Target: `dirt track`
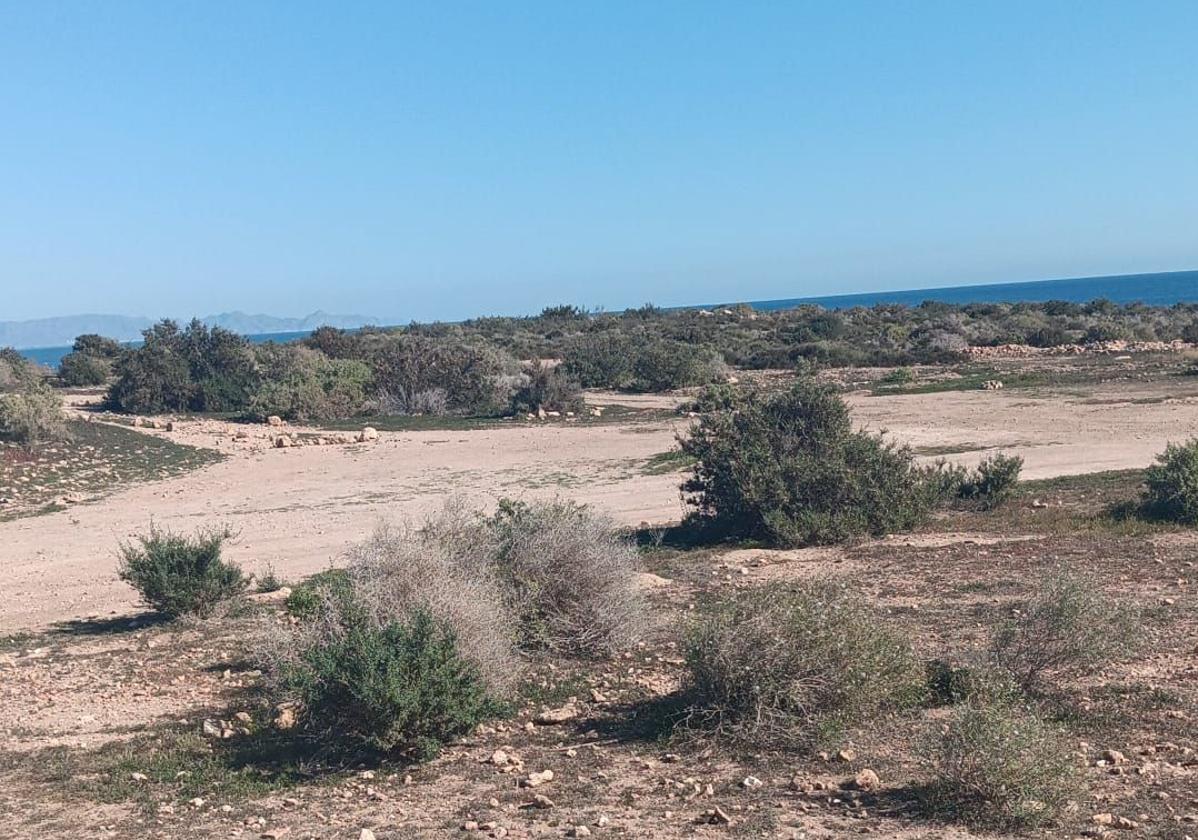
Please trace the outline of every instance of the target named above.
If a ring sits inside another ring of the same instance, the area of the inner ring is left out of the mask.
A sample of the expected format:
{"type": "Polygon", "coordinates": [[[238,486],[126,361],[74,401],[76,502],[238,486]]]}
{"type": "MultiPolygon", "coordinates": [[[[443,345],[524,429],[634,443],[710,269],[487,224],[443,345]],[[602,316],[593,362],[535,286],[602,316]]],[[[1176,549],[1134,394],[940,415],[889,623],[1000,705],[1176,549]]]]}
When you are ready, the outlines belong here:
{"type": "MultiPolygon", "coordinates": [[[[670,521],[679,518],[678,474],[646,475],[644,460],[671,448],[680,422],[586,425],[565,423],[480,430],[384,433],[379,441],[367,445],[266,449],[263,441],[233,445],[230,426],[212,421],[183,423],[172,437],[183,442],[220,448],[231,456],[224,462],[175,479],[140,486],[58,513],[0,523],[0,538],[6,561],[0,571],[0,632],[34,628],[71,618],[134,610],[133,591],[115,579],[116,545],[154,522],[178,530],[225,523],[241,533],[228,554],[253,572],[271,566],[290,579],[324,568],[384,519],[417,517],[458,493],[483,506],[503,496],[564,496],[595,505],[628,524],[670,521]]],[[[1027,479],[1144,466],[1167,442],[1198,434],[1198,384],[1170,382],[1106,388],[1068,395],[1017,390],[851,398],[857,420],[873,430],[884,430],[920,449],[959,450],[945,456],[968,464],[996,447],[1025,456],[1027,479]]]]}

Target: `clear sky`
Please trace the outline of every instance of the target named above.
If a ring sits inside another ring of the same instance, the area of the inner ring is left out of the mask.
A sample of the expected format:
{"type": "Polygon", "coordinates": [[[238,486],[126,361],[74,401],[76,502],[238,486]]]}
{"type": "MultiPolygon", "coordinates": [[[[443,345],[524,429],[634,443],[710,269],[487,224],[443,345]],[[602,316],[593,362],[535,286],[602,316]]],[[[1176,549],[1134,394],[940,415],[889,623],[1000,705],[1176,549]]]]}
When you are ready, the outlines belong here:
{"type": "Polygon", "coordinates": [[[0,4],[0,320],[88,312],[183,316],[235,309],[289,316],[321,309],[401,320],[529,312],[558,301],[617,309],[650,301],[663,305],[1198,267],[1198,1],[730,2],[530,2],[69,2],[28,0],[0,4]]]}

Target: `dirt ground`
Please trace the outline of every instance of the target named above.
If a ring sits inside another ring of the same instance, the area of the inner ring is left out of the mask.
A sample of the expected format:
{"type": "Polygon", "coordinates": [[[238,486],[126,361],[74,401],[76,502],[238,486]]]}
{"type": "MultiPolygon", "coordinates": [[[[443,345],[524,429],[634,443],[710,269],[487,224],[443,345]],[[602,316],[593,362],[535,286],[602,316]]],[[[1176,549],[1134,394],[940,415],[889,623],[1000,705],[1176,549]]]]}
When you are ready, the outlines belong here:
{"type": "Polygon", "coordinates": [[[536,661],[516,719],[483,728],[426,765],[341,765],[287,754],[271,739],[206,737],[201,722],[262,714],[261,678],[248,644],[262,624],[287,620],[270,598],[247,612],[206,622],[157,623],[115,577],[117,545],[153,523],[178,530],[226,524],[241,534],[227,553],[250,571],[273,570],[290,581],[326,567],[383,520],[419,517],[455,494],[487,506],[502,497],[562,496],[589,503],[630,525],[678,520],[680,474],[655,462],[690,420],[674,412],[678,398],[592,394],[589,401],[610,406],[607,418],[498,423],[425,431],[381,431],[377,441],[274,448],[278,433],[330,437],[323,430],[180,418],[169,430],[137,428],[136,435],[221,453],[217,463],[75,500],[58,512],[0,520],[0,815],[0,837],[211,838],[374,838],[618,836],[622,837],[957,838],[976,836],[969,828],[929,817],[920,806],[929,739],[944,720],[944,709],[930,709],[848,735],[843,756],[745,754],[720,743],[670,741],[662,724],[683,679],[679,632],[698,602],[773,579],[851,577],[887,617],[910,633],[922,657],[964,661],[987,643],[989,629],[1052,567],[1092,573],[1109,597],[1133,600],[1145,610],[1141,655],[1066,689],[1052,701],[1084,767],[1085,792],[1049,835],[1098,836],[1117,818],[1124,836],[1181,840],[1198,835],[1198,536],[1163,526],[1129,526],[1101,518],[1103,507],[1135,493],[1136,475],[1099,472],[1144,467],[1167,442],[1198,434],[1198,380],[1174,377],[1057,387],[849,396],[858,423],[912,445],[923,456],[971,462],[999,448],[1025,457],[1028,482],[1000,513],[947,513],[918,532],[847,548],[646,550],[641,581],[657,622],[643,645],[610,662],[536,661]],[[882,779],[877,791],[853,791],[845,782],[867,767],[882,779]],[[574,711],[558,724],[536,725],[537,712],[565,705],[574,711]],[[555,778],[533,792],[520,781],[545,769],[555,778]],[[1101,757],[1110,749],[1125,757],[1115,765],[1101,757]],[[497,749],[514,758],[495,763],[497,749]]]}
{"type": "MultiPolygon", "coordinates": [[[[296,578],[335,564],[346,548],[384,521],[418,518],[456,494],[483,506],[503,497],[563,496],[591,504],[629,525],[675,521],[684,513],[678,491],[679,473],[646,470],[647,459],[670,449],[688,421],[665,410],[678,404],[677,397],[597,395],[591,403],[628,406],[627,421],[518,423],[447,431],[381,432],[379,440],[363,444],[271,449],[272,428],[211,420],[178,420],[174,432],[139,428],[141,433],[223,453],[224,461],[176,477],[143,483],[46,515],[0,521],[0,592],[0,633],[44,628],[58,621],[134,610],[134,594],[115,578],[117,545],[154,524],[179,531],[225,524],[241,535],[229,548],[230,557],[256,573],[272,567],[281,577],[296,578]]],[[[1175,378],[1145,382],[1121,382],[1063,389],[1018,389],[873,396],[861,391],[848,397],[857,423],[911,445],[926,458],[942,457],[968,464],[999,448],[1025,457],[1024,477],[1031,479],[1146,466],[1165,444],[1198,434],[1198,378],[1175,378]]],[[[287,431],[316,435],[318,430],[288,427],[287,431]]]]}

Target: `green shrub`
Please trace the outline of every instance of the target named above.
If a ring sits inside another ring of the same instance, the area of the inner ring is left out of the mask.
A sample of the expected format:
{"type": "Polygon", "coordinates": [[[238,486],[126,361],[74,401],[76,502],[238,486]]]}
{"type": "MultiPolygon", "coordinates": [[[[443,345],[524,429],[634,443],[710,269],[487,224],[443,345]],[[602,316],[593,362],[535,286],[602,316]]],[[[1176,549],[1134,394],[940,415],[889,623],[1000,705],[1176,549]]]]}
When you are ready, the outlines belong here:
{"type": "Polygon", "coordinates": [[[916,466],[909,450],[883,442],[880,438],[852,430],[847,405],[832,389],[811,380],[801,380],[788,392],[766,395],[748,392],[736,410],[704,415],[688,437],[679,440],[683,451],[697,460],[693,477],[682,486],[695,510],[692,523],[731,537],[760,539],[773,544],[798,545],[829,543],[911,529],[925,518],[938,500],[939,485],[916,466]]]}
{"type": "Polygon", "coordinates": [[[106,401],[109,408],[118,411],[149,414],[170,411],[222,412],[244,409],[258,383],[258,374],[253,350],[246,339],[220,327],[209,328],[195,319],[182,331],[174,321],[165,320],[144,331],[142,345],[125,352],[115,364],[116,379],[109,387],[106,401]]]}
{"type": "Polygon", "coordinates": [[[348,592],[351,586],[348,571],[331,568],[311,576],[293,588],[285,603],[285,607],[290,614],[301,619],[311,619],[317,616],[324,600],[329,597],[339,597],[348,592]]]}
{"type": "Polygon", "coordinates": [[[64,439],[67,435],[61,396],[40,379],[23,380],[16,391],[0,393],[0,438],[27,446],[32,446],[43,442],[64,439]]]}
{"type": "Polygon", "coordinates": [[[618,331],[613,330],[591,333],[575,338],[564,348],[562,364],[565,373],[586,388],[599,388],[622,389],[630,387],[634,379],[633,363],[636,346],[632,338],[618,331]]]}
{"type": "Polygon", "coordinates": [[[64,356],[60,361],[58,369],[58,379],[67,387],[84,387],[101,385],[106,382],[111,373],[112,365],[109,360],[87,354],[76,352],[71,352],[64,356]]]}
{"type": "Polygon", "coordinates": [[[386,752],[403,754],[425,761],[435,756],[443,744],[468,733],[480,722],[503,711],[499,702],[490,695],[477,669],[460,655],[453,629],[448,622],[435,620],[428,610],[418,609],[402,619],[379,623],[351,597],[327,601],[327,607],[340,613],[323,619],[336,622],[337,632],[311,638],[282,674],[282,685],[300,701],[306,723],[320,735],[386,752]]]}
{"type": "Polygon", "coordinates": [[[227,531],[205,531],[191,537],[154,529],[147,535],[138,537],[136,543],[122,545],[119,577],[137,590],[146,604],[171,619],[186,615],[208,616],[219,604],[243,594],[249,582],[238,567],[221,559],[222,546],[230,536],[227,531]]]}
{"type": "Polygon", "coordinates": [[[632,390],[648,392],[661,392],[710,383],[721,377],[726,367],[718,355],[709,349],[689,343],[670,340],[652,340],[639,347],[633,363],[632,379],[627,387],[632,390]]]}
{"type": "Polygon", "coordinates": [[[566,412],[580,412],[584,406],[584,401],[579,384],[569,376],[561,366],[550,366],[538,361],[525,370],[521,384],[515,391],[512,398],[511,409],[514,413],[535,413],[540,410],[566,412]]]}
{"type": "Polygon", "coordinates": [[[964,504],[982,510],[991,510],[1006,502],[1014,493],[1023,465],[1022,457],[997,454],[989,458],[982,460],[974,470],[963,473],[956,491],[957,497],[964,504]]]}
{"type": "Polygon", "coordinates": [[[487,524],[495,543],[493,564],[498,578],[506,591],[506,599],[515,617],[521,646],[527,650],[543,650],[587,656],[607,655],[629,647],[637,638],[643,626],[643,600],[635,584],[638,554],[635,546],[619,532],[613,522],[583,506],[561,501],[526,503],[501,500],[498,511],[487,524]]]}
{"type": "Polygon", "coordinates": [[[952,717],[934,749],[935,778],[929,793],[933,810],[960,820],[999,829],[1029,829],[1051,821],[1063,811],[1075,789],[1076,766],[1060,733],[1020,702],[1015,691],[976,692],[953,710],[952,717]]]}
{"type": "Polygon", "coordinates": [[[740,404],[744,391],[736,385],[729,383],[719,383],[706,386],[693,400],[679,406],[678,413],[696,413],[701,414],[724,411],[732,411],[740,404]]]}
{"type": "Polygon", "coordinates": [[[1017,604],[1011,615],[995,632],[990,651],[993,662],[1009,674],[1026,691],[1039,691],[1047,678],[1062,679],[1089,674],[1118,658],[1128,655],[1135,648],[1140,625],[1138,613],[1134,608],[1105,595],[1095,579],[1057,571],[1049,574],[1030,598],[1017,604]]]}
{"type": "Polygon", "coordinates": [[[367,393],[372,374],[364,362],[347,359],[330,359],[320,352],[301,345],[270,345],[255,348],[263,382],[250,398],[247,413],[261,420],[274,415],[297,421],[345,419],[363,414],[367,403],[367,393]]]}
{"type": "Polygon", "coordinates": [[[373,368],[375,387],[380,394],[389,396],[404,413],[430,413],[428,395],[441,393],[435,404],[442,406],[441,413],[480,416],[501,414],[508,410],[511,395],[503,386],[503,376],[516,372],[516,363],[509,355],[492,347],[460,340],[410,335],[389,337],[372,351],[365,360],[373,368]]]}
{"type": "Polygon", "coordinates": [[[692,705],[686,726],[729,735],[764,745],[813,747],[835,739],[846,729],[878,715],[916,705],[927,693],[923,670],[904,637],[890,628],[855,594],[836,584],[772,585],[736,594],[712,607],[690,632],[686,652],[692,705]]]}
{"type": "Polygon", "coordinates": [[[1189,525],[1198,525],[1198,437],[1181,444],[1169,444],[1166,449],[1145,472],[1145,489],[1140,502],[1144,514],[1155,519],[1189,525]]]}

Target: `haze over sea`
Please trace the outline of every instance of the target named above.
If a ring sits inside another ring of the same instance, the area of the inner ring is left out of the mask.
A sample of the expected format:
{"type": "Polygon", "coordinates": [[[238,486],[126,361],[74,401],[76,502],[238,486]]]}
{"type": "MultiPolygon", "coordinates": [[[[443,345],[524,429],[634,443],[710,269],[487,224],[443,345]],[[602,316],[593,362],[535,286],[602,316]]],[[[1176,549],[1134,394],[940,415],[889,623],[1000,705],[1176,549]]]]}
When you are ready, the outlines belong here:
{"type": "MultiPolygon", "coordinates": [[[[818,297],[811,297],[748,302],[752,307],[763,310],[779,310],[806,304],[816,304],[832,309],[839,309],[880,304],[901,304],[915,307],[926,301],[960,304],[991,302],[1039,302],[1051,300],[1086,302],[1102,298],[1118,303],[1140,303],[1159,306],[1169,306],[1179,303],[1198,303],[1198,270],[1163,273],[1056,279],[1041,281],[889,291],[818,297]]],[[[70,351],[70,346],[21,349],[23,354],[41,364],[56,366],[63,355],[70,351]]],[[[249,340],[256,342],[295,340],[307,335],[309,331],[248,335],[249,340]]],[[[711,306],[731,305],[742,301],[728,300],[711,306]]]]}

